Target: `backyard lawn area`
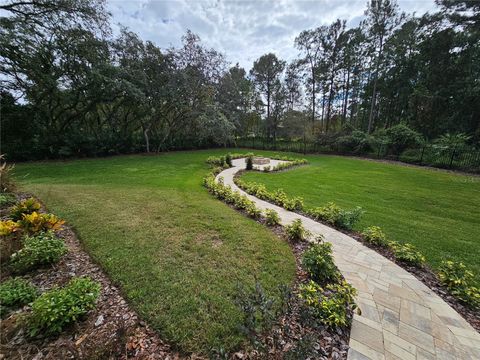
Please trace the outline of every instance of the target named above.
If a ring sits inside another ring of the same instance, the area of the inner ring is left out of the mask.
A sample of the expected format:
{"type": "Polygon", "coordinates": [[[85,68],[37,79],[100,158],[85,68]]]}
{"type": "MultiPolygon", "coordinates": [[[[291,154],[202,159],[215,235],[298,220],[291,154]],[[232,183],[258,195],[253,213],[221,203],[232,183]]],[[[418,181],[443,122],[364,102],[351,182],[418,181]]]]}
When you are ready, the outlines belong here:
{"type": "Polygon", "coordinates": [[[126,156],[98,159],[17,164],[14,175],[22,190],[34,193],[44,202],[49,210],[64,218],[74,227],[88,252],[106,271],[114,282],[120,285],[127,299],[146,321],[163,336],[181,350],[207,353],[213,348],[234,349],[243,339],[239,329],[241,315],[233,300],[240,284],[253,287],[256,276],[270,294],[278,294],[278,285],[291,283],[295,275],[294,257],[288,244],[265,227],[239,213],[211,196],[202,185],[202,179],[210,171],[205,162],[207,156],[224,153],[224,151],[179,152],[154,156],[126,156]]]}
{"type": "Polygon", "coordinates": [[[389,238],[401,242],[411,242],[426,256],[427,260],[435,269],[444,257],[464,262],[476,272],[476,282],[480,285],[480,177],[450,173],[443,171],[334,156],[306,155],[309,165],[278,173],[269,173],[249,172],[242,176],[242,180],[264,183],[269,191],[281,188],[290,196],[302,196],[307,207],[319,206],[332,201],[345,208],[360,206],[366,211],[356,227],[356,231],[370,225],[377,225],[383,228],[389,238]]]}

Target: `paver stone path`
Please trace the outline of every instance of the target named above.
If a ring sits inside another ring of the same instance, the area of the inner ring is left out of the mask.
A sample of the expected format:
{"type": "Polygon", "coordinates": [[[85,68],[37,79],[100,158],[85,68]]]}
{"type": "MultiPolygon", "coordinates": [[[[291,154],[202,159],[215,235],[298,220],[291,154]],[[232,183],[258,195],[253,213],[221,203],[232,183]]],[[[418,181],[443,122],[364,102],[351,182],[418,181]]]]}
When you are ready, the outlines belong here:
{"type": "MultiPolygon", "coordinates": [[[[358,290],[356,302],[361,310],[361,315],[355,314],[352,324],[348,359],[400,359],[404,360],[415,359],[480,359],[480,334],[451,307],[424,284],[408,272],[391,261],[345,234],[313,220],[259,199],[246,193],[233,183],[234,174],[245,168],[245,158],[233,160],[233,167],[222,171],[217,178],[223,177],[225,184],[247,196],[261,211],[270,208],[278,212],[282,225],[287,225],[296,219],[301,219],[306,229],[312,232],[312,237],[323,235],[325,240],[332,243],[335,263],[347,281],[358,290]]],[[[268,166],[274,166],[283,161],[272,160],[268,166]]],[[[262,169],[264,164],[255,168],[262,169]]]]}

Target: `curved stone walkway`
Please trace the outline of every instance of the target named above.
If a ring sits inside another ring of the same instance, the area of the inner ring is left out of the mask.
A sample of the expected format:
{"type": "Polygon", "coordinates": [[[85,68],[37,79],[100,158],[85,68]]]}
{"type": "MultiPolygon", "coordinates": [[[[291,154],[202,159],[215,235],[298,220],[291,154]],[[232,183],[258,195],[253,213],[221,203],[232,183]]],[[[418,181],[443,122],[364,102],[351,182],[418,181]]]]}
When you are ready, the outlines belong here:
{"type": "MultiPolygon", "coordinates": [[[[245,168],[245,159],[235,159],[232,167],[223,171],[216,178],[223,177],[225,185],[230,185],[233,190],[237,190],[255,202],[257,207],[263,210],[270,208],[278,212],[283,226],[289,224],[295,219],[300,218],[305,226],[314,236],[320,234],[324,236],[325,240],[333,244],[333,254],[337,266],[347,281],[358,290],[356,302],[361,310],[361,315],[355,314],[352,324],[348,359],[400,359],[404,360],[415,359],[480,359],[480,335],[452,308],[430,289],[411,274],[388,259],[345,234],[301,215],[294,213],[245,193],[234,184],[233,177],[240,170],[245,168]]],[[[271,167],[282,161],[271,160],[271,167]]]]}

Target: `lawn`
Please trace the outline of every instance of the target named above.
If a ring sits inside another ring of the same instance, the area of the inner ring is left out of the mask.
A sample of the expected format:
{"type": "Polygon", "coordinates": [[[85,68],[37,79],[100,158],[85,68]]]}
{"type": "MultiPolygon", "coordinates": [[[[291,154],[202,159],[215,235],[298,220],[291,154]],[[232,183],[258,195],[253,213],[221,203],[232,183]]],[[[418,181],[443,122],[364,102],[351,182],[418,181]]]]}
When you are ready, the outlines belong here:
{"type": "Polygon", "coordinates": [[[207,353],[213,348],[235,349],[243,340],[239,327],[241,315],[233,300],[240,284],[253,287],[256,277],[271,295],[276,296],[279,284],[291,284],[295,275],[294,258],[288,244],[273,234],[269,229],[242,215],[209,195],[202,185],[202,178],[209,172],[204,160],[211,155],[222,154],[226,151],[173,152],[156,156],[126,156],[98,159],[16,164],[15,177],[21,190],[32,192],[44,202],[49,210],[66,219],[68,223],[74,226],[85,248],[106,271],[114,282],[120,286],[129,302],[152,327],[182,351],[207,353]]]}
{"type": "Polygon", "coordinates": [[[310,163],[306,166],[280,173],[267,173],[251,172],[243,175],[242,180],[260,182],[265,184],[270,191],[281,188],[290,196],[302,196],[307,207],[318,206],[333,201],[345,208],[360,206],[366,211],[356,229],[360,230],[369,225],[377,225],[383,228],[391,240],[413,243],[426,256],[427,260],[434,268],[438,266],[443,258],[451,258],[465,263],[477,273],[476,280],[480,285],[480,177],[450,173],[442,171],[335,156],[312,156],[306,156],[310,163]]]}

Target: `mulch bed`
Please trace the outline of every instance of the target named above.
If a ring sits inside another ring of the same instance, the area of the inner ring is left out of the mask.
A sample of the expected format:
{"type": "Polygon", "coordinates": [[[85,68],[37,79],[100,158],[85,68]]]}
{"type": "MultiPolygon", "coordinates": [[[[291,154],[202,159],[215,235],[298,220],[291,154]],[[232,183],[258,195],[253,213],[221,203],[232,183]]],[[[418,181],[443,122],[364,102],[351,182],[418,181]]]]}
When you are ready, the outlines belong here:
{"type": "MultiPolygon", "coordinates": [[[[42,292],[56,287],[65,285],[72,277],[83,276],[88,276],[101,284],[101,293],[98,300],[96,309],[89,312],[85,318],[66,329],[56,337],[43,337],[31,338],[27,336],[25,329],[22,325],[22,317],[28,310],[28,306],[11,314],[1,322],[0,359],[126,359],[130,358],[145,359],[177,359],[185,357],[172,350],[171,346],[160,339],[158,335],[141,320],[124,299],[119,289],[111,283],[100,267],[96,265],[82,248],[74,232],[67,226],[56,234],[65,240],[68,252],[59,263],[48,269],[41,269],[22,276],[31,281],[42,292]]],[[[3,269],[2,281],[9,277],[8,270],[3,269]]]]}

